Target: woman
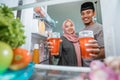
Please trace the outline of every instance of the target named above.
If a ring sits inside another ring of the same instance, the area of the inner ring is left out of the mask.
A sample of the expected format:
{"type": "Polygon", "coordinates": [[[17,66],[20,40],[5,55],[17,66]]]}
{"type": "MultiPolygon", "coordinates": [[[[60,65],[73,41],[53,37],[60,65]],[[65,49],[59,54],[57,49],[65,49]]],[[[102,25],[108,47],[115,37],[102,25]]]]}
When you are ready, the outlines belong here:
{"type": "MultiPolygon", "coordinates": [[[[79,38],[75,33],[75,27],[73,22],[69,19],[68,19],[64,21],[62,28],[64,33],[63,34],[61,37],[62,41],[60,47],[60,52],[58,65],[71,66],[82,66],[81,53],[80,51],[79,38]]],[[[91,43],[85,46],[90,46],[95,48],[93,49],[89,49],[91,50],[87,49],[89,52],[99,52],[98,45],[96,41],[97,40],[93,40],[89,42],[91,43]]],[[[92,56],[94,56],[93,54],[92,56]]]]}
{"type": "Polygon", "coordinates": [[[60,49],[60,56],[58,64],[60,65],[73,66],[81,66],[82,65],[81,62],[81,55],[80,57],[81,53],[80,55],[79,39],[77,35],[75,33],[75,28],[73,22],[69,19],[68,19],[64,21],[62,28],[64,33],[63,32],[63,36],[61,36],[62,41],[60,49]]]}

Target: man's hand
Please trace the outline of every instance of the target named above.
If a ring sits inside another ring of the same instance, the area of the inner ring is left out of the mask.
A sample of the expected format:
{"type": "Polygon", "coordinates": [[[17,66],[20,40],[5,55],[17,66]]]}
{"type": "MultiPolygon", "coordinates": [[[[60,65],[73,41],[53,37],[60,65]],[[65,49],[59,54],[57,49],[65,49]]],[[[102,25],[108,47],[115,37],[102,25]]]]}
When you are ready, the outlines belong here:
{"type": "Polygon", "coordinates": [[[104,56],[104,50],[101,48],[100,47],[97,42],[96,40],[90,40],[87,42],[89,43],[84,45],[89,48],[86,49],[87,52],[91,52],[90,56],[95,59],[100,59],[104,58],[105,54],[104,56]],[[91,48],[88,47],[93,47],[91,48]]]}

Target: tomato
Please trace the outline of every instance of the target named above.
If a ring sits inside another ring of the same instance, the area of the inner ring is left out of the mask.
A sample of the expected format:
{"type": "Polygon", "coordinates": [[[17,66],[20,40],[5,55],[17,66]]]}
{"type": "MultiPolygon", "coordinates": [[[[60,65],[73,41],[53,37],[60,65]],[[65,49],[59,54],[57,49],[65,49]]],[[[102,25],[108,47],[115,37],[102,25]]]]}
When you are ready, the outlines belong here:
{"type": "Polygon", "coordinates": [[[24,68],[30,63],[31,59],[31,55],[28,50],[21,48],[17,48],[13,49],[13,51],[14,55],[12,63],[9,68],[13,70],[18,70],[24,68]]]}
{"type": "Polygon", "coordinates": [[[6,71],[10,65],[12,61],[13,57],[13,53],[12,49],[9,45],[5,43],[0,41],[0,73],[2,73],[6,71]]]}

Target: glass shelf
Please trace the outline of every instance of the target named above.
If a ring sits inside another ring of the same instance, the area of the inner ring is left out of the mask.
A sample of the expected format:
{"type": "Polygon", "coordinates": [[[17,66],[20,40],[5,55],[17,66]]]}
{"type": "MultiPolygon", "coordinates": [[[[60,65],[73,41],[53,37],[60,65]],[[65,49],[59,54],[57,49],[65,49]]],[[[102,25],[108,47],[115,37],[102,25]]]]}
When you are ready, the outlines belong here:
{"type": "Polygon", "coordinates": [[[29,80],[82,80],[83,76],[84,78],[84,80],[88,80],[88,75],[91,70],[89,69],[91,68],[85,67],[70,67],[62,66],[48,65],[44,65],[38,64],[34,66],[36,67],[35,68],[33,73],[34,73],[30,78],[29,80]]]}
{"type": "Polygon", "coordinates": [[[32,33],[32,38],[36,38],[40,39],[45,40],[47,37],[38,33],[32,33]]]}

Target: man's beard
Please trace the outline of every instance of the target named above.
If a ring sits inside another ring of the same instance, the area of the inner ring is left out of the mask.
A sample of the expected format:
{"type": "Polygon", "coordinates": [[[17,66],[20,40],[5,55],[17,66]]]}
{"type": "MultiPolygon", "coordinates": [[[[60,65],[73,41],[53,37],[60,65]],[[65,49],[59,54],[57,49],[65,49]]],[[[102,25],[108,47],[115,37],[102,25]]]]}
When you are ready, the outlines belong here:
{"type": "Polygon", "coordinates": [[[83,23],[87,26],[88,26],[94,23],[94,21],[93,23],[92,21],[88,23],[83,23]]]}
{"type": "Polygon", "coordinates": [[[83,23],[86,25],[90,25],[91,22],[87,23],[83,23]]]}

